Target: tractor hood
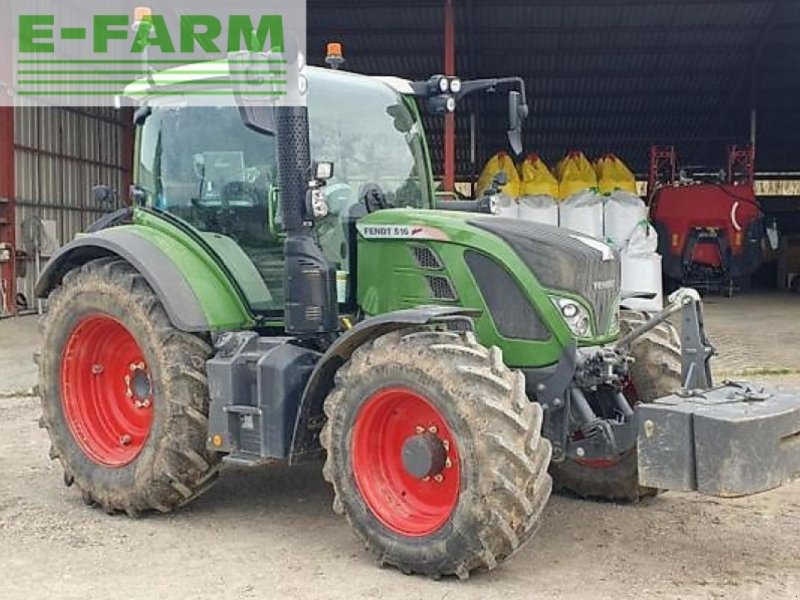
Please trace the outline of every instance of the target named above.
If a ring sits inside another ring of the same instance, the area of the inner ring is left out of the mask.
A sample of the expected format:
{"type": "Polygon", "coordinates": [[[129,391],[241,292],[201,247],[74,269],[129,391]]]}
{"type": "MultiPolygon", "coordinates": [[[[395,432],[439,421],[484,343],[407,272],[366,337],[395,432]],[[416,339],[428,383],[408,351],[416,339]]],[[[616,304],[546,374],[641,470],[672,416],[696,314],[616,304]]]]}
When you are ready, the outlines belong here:
{"type": "MultiPolygon", "coordinates": [[[[368,315],[426,304],[454,304],[481,310],[483,315],[477,324],[483,338],[504,346],[505,353],[519,345],[519,359],[511,362],[522,365],[531,352],[545,350],[551,338],[561,348],[576,342],[583,346],[605,344],[618,335],[617,315],[620,291],[620,266],[617,254],[606,244],[578,233],[546,225],[481,214],[451,211],[393,209],[379,211],[360,219],[356,226],[358,233],[358,302],[368,315]],[[568,328],[555,301],[555,297],[568,299],[584,306],[591,325],[591,333],[576,338],[568,328]]],[[[550,358],[555,361],[561,351],[554,348],[550,358]]]]}

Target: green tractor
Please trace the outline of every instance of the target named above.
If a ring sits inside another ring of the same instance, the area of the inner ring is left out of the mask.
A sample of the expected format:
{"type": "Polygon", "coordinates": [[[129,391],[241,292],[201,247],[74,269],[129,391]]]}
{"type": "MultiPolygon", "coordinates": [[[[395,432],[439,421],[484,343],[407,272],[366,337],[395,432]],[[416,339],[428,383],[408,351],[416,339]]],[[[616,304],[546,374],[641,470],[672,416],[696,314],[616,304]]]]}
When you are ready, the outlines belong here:
{"type": "MultiPolygon", "coordinates": [[[[784,458],[785,469],[764,468],[771,481],[729,480],[723,467],[715,469],[717,488],[702,473],[690,399],[693,389],[710,388],[709,351],[696,298],[683,291],[660,316],[621,312],[619,259],[606,244],[558,228],[502,219],[491,214],[492,200],[437,202],[417,98],[450,111],[461,95],[512,81],[464,82],[438,77],[422,84],[307,67],[308,106],[261,109],[241,103],[235,84],[182,67],[149,76],[135,119],[138,126],[132,206],[102,219],[51,258],[36,288],[39,298],[49,298],[39,362],[43,419],[67,485],[76,485],[87,504],[135,515],[152,510],[168,512],[189,502],[213,485],[222,463],[253,466],[282,461],[291,465],[325,456],[323,474],[335,492],[334,511],[344,515],[380,563],[435,577],[492,568],[518,550],[535,532],[554,483],[583,496],[634,501],[668,487],[728,494],[764,489],[786,478],[800,458],[779,444],[757,456],[784,458]],[[231,101],[217,108],[188,106],[169,96],[177,80],[229,91],[231,101]],[[667,317],[679,311],[684,315],[685,352],[667,317]]],[[[519,121],[526,113],[523,90],[509,92],[512,143],[518,143],[519,121]]],[[[787,411],[763,419],[786,428],[787,411]]],[[[764,444],[789,434],[766,428],[764,444]]],[[[776,395],[763,406],[779,402],[798,403],[776,395]]],[[[717,419],[717,431],[738,419],[717,419]]]]}

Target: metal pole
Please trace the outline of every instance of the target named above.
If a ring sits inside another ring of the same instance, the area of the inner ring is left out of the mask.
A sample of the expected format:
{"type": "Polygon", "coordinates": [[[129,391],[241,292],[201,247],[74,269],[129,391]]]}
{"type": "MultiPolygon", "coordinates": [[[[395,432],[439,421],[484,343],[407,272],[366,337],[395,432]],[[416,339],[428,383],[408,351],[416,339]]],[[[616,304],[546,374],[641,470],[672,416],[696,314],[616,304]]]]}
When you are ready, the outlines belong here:
{"type": "Polygon", "coordinates": [[[471,166],[470,181],[470,197],[475,197],[476,172],[477,170],[477,146],[476,123],[476,116],[474,111],[470,115],[470,162],[471,166]]]}
{"type": "MultiPolygon", "coordinates": [[[[35,266],[36,280],[37,282],[41,274],[41,251],[39,247],[41,240],[37,240],[37,247],[35,253],[35,266]]],[[[40,317],[43,313],[43,301],[41,298],[37,298],[37,313],[40,317]]],[[[41,230],[39,234],[41,236],[41,230]]]]}
{"type": "Polygon", "coordinates": [[[133,123],[133,109],[126,108],[121,111],[120,116],[123,128],[121,155],[124,168],[122,179],[122,188],[120,191],[120,197],[125,205],[129,204],[130,189],[134,182],[133,176],[135,141],[135,127],[133,123]]]}
{"type": "Polygon", "coordinates": [[[15,202],[14,131],[14,107],[9,107],[0,108],[0,242],[8,244],[10,248],[10,261],[0,263],[0,284],[5,290],[5,300],[4,305],[0,305],[0,313],[16,314],[16,237],[15,202]]]}
{"type": "MultiPolygon", "coordinates": [[[[456,129],[455,116],[452,112],[445,115],[444,126],[444,191],[453,192],[455,188],[455,145],[456,129]]],[[[455,75],[455,31],[454,0],[445,0],[444,13],[444,71],[446,75],[451,76],[455,75]]]]}
{"type": "Polygon", "coordinates": [[[754,60],[751,71],[751,77],[750,102],[751,106],[750,117],[750,143],[752,148],[756,148],[757,118],[757,101],[758,79],[758,72],[757,67],[758,61],[754,60]]]}

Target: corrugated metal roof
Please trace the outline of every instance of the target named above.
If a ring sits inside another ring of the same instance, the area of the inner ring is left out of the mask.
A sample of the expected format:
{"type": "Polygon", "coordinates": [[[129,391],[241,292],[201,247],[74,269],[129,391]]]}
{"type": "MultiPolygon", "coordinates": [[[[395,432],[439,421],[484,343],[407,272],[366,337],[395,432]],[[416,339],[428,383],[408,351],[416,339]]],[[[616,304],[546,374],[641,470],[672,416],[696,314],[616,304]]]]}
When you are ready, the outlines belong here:
{"type": "MultiPolygon", "coordinates": [[[[613,151],[625,157],[636,170],[644,172],[650,143],[676,143],[683,161],[720,164],[727,144],[745,141],[750,133],[751,73],[755,73],[755,98],[758,109],[758,167],[765,170],[798,170],[797,133],[800,129],[800,2],[787,0],[718,1],[704,0],[456,0],[457,70],[464,78],[519,74],[526,79],[532,112],[526,131],[526,150],[536,151],[552,161],[572,147],[595,153],[613,151]],[[751,67],[754,57],[759,58],[756,70],[751,67]]],[[[421,79],[442,70],[443,44],[443,0],[339,0],[308,0],[309,56],[311,63],[322,64],[326,41],[343,41],[349,69],[421,79]]],[[[481,160],[506,145],[503,101],[486,97],[477,104],[481,160]]],[[[458,115],[458,171],[463,175],[469,174],[468,115],[458,115]]],[[[427,119],[435,157],[441,159],[441,120],[427,119]]]]}

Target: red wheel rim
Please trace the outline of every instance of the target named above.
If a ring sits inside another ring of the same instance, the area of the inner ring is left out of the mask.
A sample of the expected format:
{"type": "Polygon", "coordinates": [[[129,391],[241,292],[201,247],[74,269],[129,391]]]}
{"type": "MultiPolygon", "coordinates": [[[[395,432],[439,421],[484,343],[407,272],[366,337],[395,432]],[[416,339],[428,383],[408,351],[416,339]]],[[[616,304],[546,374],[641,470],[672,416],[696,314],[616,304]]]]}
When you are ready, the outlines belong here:
{"type": "Polygon", "coordinates": [[[352,466],[357,487],[369,508],[378,520],[391,531],[405,536],[420,537],[434,533],[448,521],[457,503],[460,489],[460,466],[458,449],[454,437],[443,416],[432,404],[420,395],[406,388],[399,387],[380,390],[367,399],[357,415],[352,438],[352,466]],[[419,439],[421,435],[435,444],[440,444],[445,453],[445,462],[437,472],[424,477],[416,476],[408,471],[403,460],[404,447],[411,438],[419,439]]]}
{"type": "Polygon", "coordinates": [[[61,362],[61,397],[64,415],[72,435],[87,457],[96,463],[113,468],[123,467],[133,461],[141,451],[148,437],[153,419],[153,398],[151,377],[138,343],[122,323],[107,315],[95,314],[81,320],[70,334],[63,352],[61,362]]]}

